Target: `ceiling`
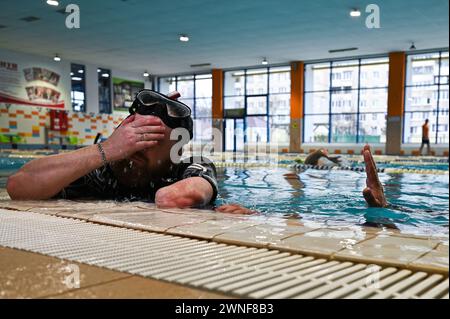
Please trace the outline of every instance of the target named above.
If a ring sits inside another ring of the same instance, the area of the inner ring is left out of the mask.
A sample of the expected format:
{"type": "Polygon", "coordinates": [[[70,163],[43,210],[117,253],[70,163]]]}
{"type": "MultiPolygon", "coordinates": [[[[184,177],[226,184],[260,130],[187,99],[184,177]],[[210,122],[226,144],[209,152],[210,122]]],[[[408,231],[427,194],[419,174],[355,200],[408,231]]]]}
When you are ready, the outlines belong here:
{"type": "Polygon", "coordinates": [[[449,0],[379,0],[375,2],[381,8],[381,29],[368,29],[365,25],[365,7],[371,1],[351,0],[196,0],[110,0],[106,1],[78,0],[60,1],[60,7],[51,7],[43,0],[29,0],[13,1],[1,0],[0,25],[7,26],[0,29],[0,48],[4,48],[52,57],[57,52],[63,59],[89,62],[102,66],[137,72],[148,70],[153,74],[167,74],[197,72],[202,70],[189,66],[193,64],[211,63],[210,68],[227,68],[258,65],[265,56],[271,65],[296,60],[308,60],[323,59],[354,55],[368,55],[408,49],[413,40],[418,50],[449,47],[449,0]],[[79,5],[81,13],[81,29],[71,29],[65,27],[65,15],[56,11],[75,1],[79,5]],[[330,54],[327,50],[358,47],[357,51],[330,54]],[[362,16],[358,18],[350,18],[349,11],[353,7],[361,8],[362,16]],[[192,40],[186,43],[179,42],[178,37],[182,32],[188,34],[192,40]],[[19,19],[34,15],[41,20],[29,22],[19,19]]]}

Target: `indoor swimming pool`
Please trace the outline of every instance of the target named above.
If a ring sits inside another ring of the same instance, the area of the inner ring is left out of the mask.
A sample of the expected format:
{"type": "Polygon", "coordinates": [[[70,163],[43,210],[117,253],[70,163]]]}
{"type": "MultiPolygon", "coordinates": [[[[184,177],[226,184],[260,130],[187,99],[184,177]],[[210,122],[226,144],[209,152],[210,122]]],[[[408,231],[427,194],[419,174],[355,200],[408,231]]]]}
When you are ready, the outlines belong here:
{"type": "MultiPolygon", "coordinates": [[[[380,179],[385,188],[386,198],[392,206],[388,208],[368,208],[362,195],[365,184],[366,174],[362,171],[317,169],[295,170],[289,168],[240,168],[234,167],[218,168],[219,194],[216,204],[236,203],[266,215],[298,219],[307,222],[313,222],[330,227],[361,225],[393,228],[397,228],[404,232],[419,235],[448,235],[449,215],[449,192],[448,163],[441,163],[437,160],[428,162],[411,159],[398,163],[394,161],[377,164],[379,168],[423,169],[440,171],[444,174],[396,173],[379,173],[380,179]],[[297,174],[288,178],[283,175],[293,172],[297,174]]],[[[0,159],[0,188],[5,188],[7,177],[32,158],[3,155],[0,159]]],[[[362,169],[364,164],[353,162],[352,166],[362,169]]]]}
{"type": "Polygon", "coordinates": [[[362,172],[308,169],[297,173],[298,178],[285,178],[284,174],[292,172],[288,169],[269,170],[260,168],[252,169],[225,168],[219,171],[220,189],[220,196],[218,204],[227,203],[238,203],[265,214],[278,214],[294,218],[300,218],[306,221],[312,221],[329,226],[374,225],[398,228],[403,231],[422,235],[439,234],[448,234],[449,194],[449,175],[417,174],[396,174],[380,173],[379,177],[384,186],[387,199],[392,206],[391,208],[368,208],[362,195],[365,184],[366,174],[362,172]]]}

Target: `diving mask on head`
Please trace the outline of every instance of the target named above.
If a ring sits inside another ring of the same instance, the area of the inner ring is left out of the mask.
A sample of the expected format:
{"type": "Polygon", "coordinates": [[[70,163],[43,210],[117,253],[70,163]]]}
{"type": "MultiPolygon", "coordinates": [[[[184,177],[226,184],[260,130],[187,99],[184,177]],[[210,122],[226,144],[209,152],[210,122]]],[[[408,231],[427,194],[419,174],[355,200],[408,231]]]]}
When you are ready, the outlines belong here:
{"type": "Polygon", "coordinates": [[[173,129],[178,128],[184,128],[188,130],[191,140],[193,137],[193,122],[191,116],[191,109],[185,104],[175,99],[179,96],[170,97],[148,89],[143,89],[137,93],[135,100],[129,109],[130,114],[132,115],[136,113],[142,115],[152,115],[158,117],[169,127],[173,129]]]}

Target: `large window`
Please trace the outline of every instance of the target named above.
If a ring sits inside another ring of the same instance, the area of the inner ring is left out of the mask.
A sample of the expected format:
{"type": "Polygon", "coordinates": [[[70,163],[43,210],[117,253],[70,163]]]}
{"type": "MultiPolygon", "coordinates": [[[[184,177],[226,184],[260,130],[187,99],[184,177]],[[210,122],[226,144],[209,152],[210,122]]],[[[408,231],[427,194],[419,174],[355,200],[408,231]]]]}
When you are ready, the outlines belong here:
{"type": "Polygon", "coordinates": [[[86,112],[86,94],[85,73],[85,69],[84,65],[76,64],[71,64],[71,99],[72,107],[73,111],[80,112],[86,112]]]}
{"type": "Polygon", "coordinates": [[[422,126],[425,120],[429,118],[429,135],[431,143],[449,143],[449,52],[436,52],[434,53],[409,55],[407,59],[407,75],[405,93],[405,103],[404,126],[403,143],[421,143],[422,137],[422,126]]]}
{"type": "Polygon", "coordinates": [[[385,143],[386,137],[387,95],[389,65],[388,58],[372,58],[309,64],[305,68],[305,98],[303,136],[304,143],[385,143]]]}
{"type": "Polygon", "coordinates": [[[227,120],[226,125],[225,145],[227,150],[238,150],[237,145],[243,145],[243,143],[268,142],[268,141],[281,144],[289,144],[290,104],[290,67],[271,67],[268,68],[228,71],[224,73],[224,116],[227,120]],[[243,123],[242,130],[246,132],[246,135],[232,136],[236,134],[235,130],[229,129],[230,125],[234,127],[238,127],[243,123]]]}
{"type": "Polygon", "coordinates": [[[159,78],[159,83],[158,90],[163,94],[167,94],[173,91],[178,91],[181,95],[180,101],[186,104],[191,108],[194,121],[194,141],[210,141],[212,138],[212,74],[202,74],[200,75],[179,76],[171,77],[165,77],[159,78]]]}
{"type": "Polygon", "coordinates": [[[99,104],[99,113],[106,113],[110,114],[112,112],[111,93],[111,74],[110,70],[100,68],[96,70],[98,74],[99,104]]]}

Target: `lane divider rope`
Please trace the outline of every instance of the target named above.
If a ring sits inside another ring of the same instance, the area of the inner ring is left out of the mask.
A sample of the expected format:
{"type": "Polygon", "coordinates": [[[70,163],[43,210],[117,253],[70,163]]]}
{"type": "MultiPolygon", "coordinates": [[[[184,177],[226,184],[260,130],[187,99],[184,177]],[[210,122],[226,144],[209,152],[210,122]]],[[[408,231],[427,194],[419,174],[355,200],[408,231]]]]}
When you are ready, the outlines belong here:
{"type": "MultiPolygon", "coordinates": [[[[218,162],[214,164],[217,167],[247,168],[268,167],[293,168],[297,170],[315,169],[316,170],[339,170],[361,172],[365,172],[365,167],[336,166],[322,166],[316,165],[296,164],[258,163],[232,162],[218,162]]],[[[383,168],[377,168],[377,173],[403,174],[405,173],[414,174],[444,175],[448,175],[450,172],[442,170],[424,169],[411,169],[383,168]]]]}

